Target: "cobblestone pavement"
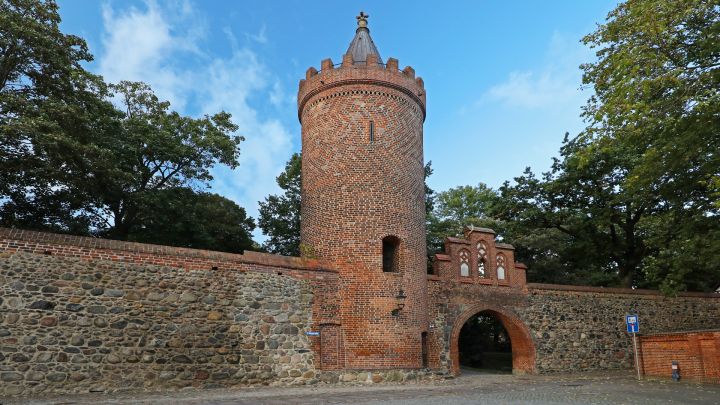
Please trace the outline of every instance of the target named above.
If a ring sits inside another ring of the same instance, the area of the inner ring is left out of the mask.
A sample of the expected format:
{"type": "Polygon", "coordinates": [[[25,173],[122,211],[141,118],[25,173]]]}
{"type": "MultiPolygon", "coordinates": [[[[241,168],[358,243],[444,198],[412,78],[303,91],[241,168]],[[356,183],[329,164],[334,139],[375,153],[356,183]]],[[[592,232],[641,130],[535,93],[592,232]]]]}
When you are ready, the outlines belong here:
{"type": "Polygon", "coordinates": [[[480,374],[466,372],[463,376],[451,380],[419,384],[361,386],[333,385],[291,388],[270,387],[204,390],[189,390],[166,393],[95,395],[77,395],[27,400],[0,400],[0,404],[52,404],[56,405],[147,404],[168,405],[172,404],[191,405],[199,404],[230,405],[348,404],[357,405],[386,405],[390,404],[411,405],[437,404],[448,405],[471,404],[686,404],[720,404],[720,385],[687,382],[657,381],[635,381],[631,374],[598,374],[525,376],[480,374]]]}

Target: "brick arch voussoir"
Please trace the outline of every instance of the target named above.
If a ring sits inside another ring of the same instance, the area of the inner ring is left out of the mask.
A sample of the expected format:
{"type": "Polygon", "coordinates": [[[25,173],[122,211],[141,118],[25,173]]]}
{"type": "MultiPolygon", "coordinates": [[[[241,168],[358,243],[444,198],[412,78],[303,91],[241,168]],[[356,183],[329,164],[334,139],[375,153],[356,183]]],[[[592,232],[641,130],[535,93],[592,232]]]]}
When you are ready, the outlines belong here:
{"type": "Polygon", "coordinates": [[[475,304],[461,313],[455,320],[450,337],[451,372],[456,376],[460,373],[459,350],[458,345],[460,332],[464,324],[471,318],[481,312],[489,313],[495,316],[502,324],[511,339],[512,349],[513,373],[518,374],[535,373],[535,347],[529,330],[514,312],[508,309],[484,304],[475,304]]]}

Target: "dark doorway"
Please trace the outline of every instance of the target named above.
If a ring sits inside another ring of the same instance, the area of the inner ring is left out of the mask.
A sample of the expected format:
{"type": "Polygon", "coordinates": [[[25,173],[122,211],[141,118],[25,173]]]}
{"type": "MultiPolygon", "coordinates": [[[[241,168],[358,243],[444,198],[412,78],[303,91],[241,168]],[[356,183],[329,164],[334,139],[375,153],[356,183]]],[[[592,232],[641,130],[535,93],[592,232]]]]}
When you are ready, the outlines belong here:
{"type": "Polygon", "coordinates": [[[511,373],[513,364],[511,340],[508,333],[500,320],[490,313],[486,312],[480,312],[468,320],[463,326],[459,334],[458,347],[460,366],[464,368],[501,373],[511,373]]]}
{"type": "Polygon", "coordinates": [[[422,367],[427,369],[428,365],[428,349],[427,332],[422,332],[421,334],[422,362],[422,367]]]}

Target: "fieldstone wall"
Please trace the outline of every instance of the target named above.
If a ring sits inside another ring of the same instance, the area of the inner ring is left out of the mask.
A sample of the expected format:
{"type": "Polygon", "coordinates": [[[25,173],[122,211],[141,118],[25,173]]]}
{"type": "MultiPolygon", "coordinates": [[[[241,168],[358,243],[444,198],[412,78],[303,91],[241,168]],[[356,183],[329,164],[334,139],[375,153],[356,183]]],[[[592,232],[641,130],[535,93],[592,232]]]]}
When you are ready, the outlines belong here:
{"type": "Polygon", "coordinates": [[[324,312],[315,297],[332,291],[323,276],[301,269],[234,262],[205,269],[135,262],[138,257],[127,251],[104,251],[105,259],[82,258],[95,251],[79,247],[87,238],[75,238],[76,245],[52,245],[54,250],[36,254],[38,244],[6,239],[0,242],[0,395],[31,395],[43,392],[81,392],[180,388],[188,386],[209,387],[245,384],[292,384],[317,382],[319,377],[313,347],[315,338],[304,334],[313,328],[313,305],[317,313],[324,312]]]}
{"type": "Polygon", "coordinates": [[[562,286],[530,286],[527,305],[515,309],[531,332],[537,355],[536,367],[539,372],[629,368],[634,368],[632,335],[626,332],[625,315],[633,312],[639,315],[641,335],[713,328],[720,328],[720,295],[688,294],[676,297],[665,297],[656,292],[627,290],[613,289],[605,293],[600,289],[567,287],[564,291],[562,286]]]}
{"type": "MultiPolygon", "coordinates": [[[[0,396],[71,392],[171,389],[193,386],[199,388],[253,384],[372,383],[415,381],[433,377],[423,370],[396,368],[349,371],[331,361],[344,353],[341,339],[330,339],[338,328],[338,272],[323,261],[252,253],[240,255],[13,230],[0,228],[0,396]]],[[[503,322],[512,340],[515,372],[543,372],[627,368],[633,367],[631,336],[625,333],[624,314],[638,312],[643,334],[720,328],[720,294],[685,294],[671,299],[652,291],[545,285],[485,284],[482,279],[465,279],[428,275],[427,365],[437,374],[458,372],[457,338],[464,322],[479,312],[488,311],[503,322]]]]}
{"type": "Polygon", "coordinates": [[[489,312],[503,323],[511,338],[513,349],[513,368],[515,372],[570,372],[609,369],[631,369],[634,365],[631,334],[626,333],[625,315],[633,311],[639,315],[641,334],[649,334],[715,328],[720,328],[720,295],[686,293],[676,297],[665,297],[655,291],[529,284],[527,288],[500,287],[444,280],[429,276],[430,334],[429,358],[431,368],[455,374],[459,371],[457,341],[459,330],[467,319],[478,312],[489,312]]]}

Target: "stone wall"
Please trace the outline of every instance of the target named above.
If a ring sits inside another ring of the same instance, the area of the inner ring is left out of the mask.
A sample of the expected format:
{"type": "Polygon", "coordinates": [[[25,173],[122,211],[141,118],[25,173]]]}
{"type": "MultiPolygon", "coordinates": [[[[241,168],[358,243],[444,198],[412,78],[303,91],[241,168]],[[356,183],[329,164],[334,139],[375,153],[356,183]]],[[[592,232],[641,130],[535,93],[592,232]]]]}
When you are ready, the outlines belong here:
{"type": "MultiPolygon", "coordinates": [[[[407,381],[426,377],[424,372],[402,366],[351,371],[339,359],[346,355],[338,315],[338,272],[324,261],[250,253],[240,255],[13,230],[0,228],[0,396],[45,393],[160,389],[265,384],[407,381]],[[305,334],[310,331],[320,331],[320,336],[305,334]]],[[[429,367],[437,372],[458,372],[458,337],[463,324],[480,311],[497,316],[509,333],[513,347],[513,367],[516,372],[580,371],[598,369],[632,368],[631,337],[625,332],[624,314],[638,312],[642,334],[720,328],[720,295],[687,293],[671,299],[652,291],[516,283],[512,271],[508,284],[486,283],[486,279],[454,277],[449,267],[436,274],[427,276],[428,296],[427,358],[429,367]]],[[[458,267],[455,259],[443,261],[443,266],[458,267]]]]}
{"type": "Polygon", "coordinates": [[[517,313],[531,331],[537,354],[536,366],[539,372],[556,371],[569,371],[622,368],[633,368],[634,364],[631,335],[626,332],[625,315],[635,311],[639,316],[641,334],[694,330],[712,327],[720,328],[720,295],[702,294],[685,294],[678,297],[665,297],[656,292],[618,289],[584,288],[549,286],[530,285],[527,306],[517,308],[517,313]]]}
{"type": "Polygon", "coordinates": [[[30,395],[42,392],[80,392],[226,386],[239,384],[306,383],[319,380],[315,338],[304,333],[316,328],[313,312],[323,317],[322,296],[331,293],[335,273],[314,262],[292,261],[267,255],[235,255],[108,241],[0,229],[0,395],[30,395]],[[140,252],[155,249],[164,251],[152,255],[150,260],[140,252]]]}
{"type": "Polygon", "coordinates": [[[485,312],[493,315],[502,322],[511,338],[513,349],[513,368],[515,372],[570,372],[606,369],[631,369],[634,365],[631,334],[626,333],[624,316],[632,311],[639,315],[641,332],[647,334],[713,328],[720,328],[720,294],[686,293],[674,298],[661,296],[657,291],[529,284],[526,289],[466,283],[453,280],[442,280],[430,275],[429,291],[431,326],[430,367],[453,373],[459,372],[457,340],[461,326],[476,313],[485,312]]]}

